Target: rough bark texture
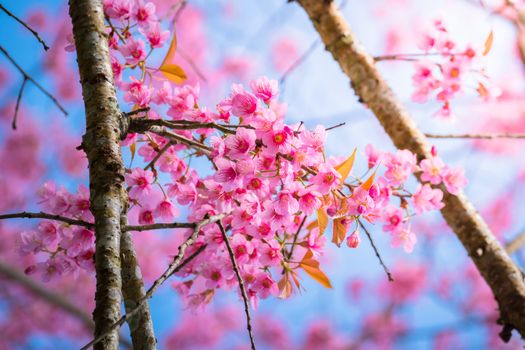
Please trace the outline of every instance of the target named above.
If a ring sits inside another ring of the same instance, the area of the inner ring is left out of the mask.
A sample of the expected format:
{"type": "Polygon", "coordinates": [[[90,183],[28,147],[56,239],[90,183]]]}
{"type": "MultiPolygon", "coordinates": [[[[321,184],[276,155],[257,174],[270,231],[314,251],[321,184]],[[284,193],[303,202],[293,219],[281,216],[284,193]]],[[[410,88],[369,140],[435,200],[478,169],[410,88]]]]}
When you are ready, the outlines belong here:
{"type": "MultiPolygon", "coordinates": [[[[90,191],[91,209],[95,219],[96,248],[95,263],[97,283],[95,296],[96,306],[93,315],[95,326],[95,336],[101,334],[120,318],[121,287],[120,238],[120,217],[125,207],[127,200],[124,184],[124,167],[120,151],[120,120],[121,114],[116,97],[104,24],[103,20],[104,16],[101,0],[70,0],[69,3],[81,82],[86,115],[86,131],[82,144],[89,162],[90,191]]],[[[94,349],[118,349],[118,330],[115,330],[96,345],[94,349]]]]}
{"type": "MultiPolygon", "coordinates": [[[[422,132],[418,128],[381,76],[375,67],[373,58],[367,54],[355,37],[332,1],[310,0],[298,0],[297,2],[304,8],[328,50],[349,78],[359,100],[370,108],[398,149],[407,149],[417,154],[420,159],[430,156],[430,146],[422,132]]],[[[503,340],[508,340],[512,329],[518,330],[522,337],[525,337],[525,285],[522,273],[515,265],[472,205],[463,194],[456,196],[446,192],[445,188],[441,188],[444,192],[445,207],[441,210],[446,221],[456,234],[493,292],[500,308],[501,324],[505,326],[501,334],[503,340]]]]}
{"type": "MultiPolygon", "coordinates": [[[[126,314],[137,307],[145,295],[144,284],[140,268],[137,259],[130,232],[124,230],[121,237],[121,254],[120,252],[122,267],[122,289],[126,314]]],[[[134,350],[152,350],[156,349],[156,340],[150,310],[147,302],[144,302],[137,313],[131,319],[127,320],[130,330],[134,350]]],[[[127,226],[127,219],[124,214],[121,219],[121,227],[127,226]]]]}

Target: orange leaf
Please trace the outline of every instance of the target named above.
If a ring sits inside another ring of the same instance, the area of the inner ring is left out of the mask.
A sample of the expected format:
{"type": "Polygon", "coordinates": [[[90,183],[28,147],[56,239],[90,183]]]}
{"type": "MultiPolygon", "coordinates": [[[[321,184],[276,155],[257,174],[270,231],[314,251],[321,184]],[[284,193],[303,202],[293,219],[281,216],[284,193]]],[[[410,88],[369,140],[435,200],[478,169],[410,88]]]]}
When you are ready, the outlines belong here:
{"type": "Polygon", "coordinates": [[[130,145],[131,158],[131,162],[133,162],[136,150],[136,144],[135,142],[130,145]]]}
{"type": "Polygon", "coordinates": [[[311,231],[315,228],[318,227],[318,220],[315,220],[311,222],[306,226],[307,231],[311,231]]]}
{"type": "Polygon", "coordinates": [[[487,88],[480,82],[479,81],[477,91],[481,97],[487,97],[489,96],[489,92],[487,88]]]}
{"type": "Polygon", "coordinates": [[[344,223],[343,225],[343,220],[345,220],[345,218],[337,218],[333,220],[333,233],[332,242],[336,244],[339,247],[346,237],[347,227],[344,223]]]}
{"type": "Polygon", "coordinates": [[[493,31],[491,30],[485,42],[483,54],[484,56],[488,54],[490,52],[493,42],[494,38],[493,31]]]}
{"type": "Polygon", "coordinates": [[[335,169],[341,176],[341,183],[345,183],[344,182],[350,173],[353,167],[357,148],[356,147],[349,158],[348,158],[342,163],[335,167],[335,169]]]}
{"type": "Polygon", "coordinates": [[[372,175],[360,186],[364,189],[368,191],[372,185],[376,175],[377,169],[372,173],[372,175]]]}
{"type": "Polygon", "coordinates": [[[177,84],[181,84],[187,79],[187,75],[181,67],[173,63],[176,52],[177,43],[177,39],[175,34],[174,34],[167,53],[159,69],[167,79],[177,84]]]}
{"type": "Polygon", "coordinates": [[[328,217],[324,209],[320,209],[318,210],[317,211],[317,224],[319,228],[319,235],[323,235],[328,225],[328,217]]]}
{"type": "Polygon", "coordinates": [[[282,279],[278,282],[278,287],[281,292],[279,296],[279,298],[283,298],[284,299],[289,297],[293,292],[293,286],[288,276],[288,272],[287,274],[286,272],[282,279]]]}
{"type": "Polygon", "coordinates": [[[177,43],[177,39],[175,33],[174,33],[170,46],[166,55],[161,65],[161,67],[168,64],[172,63],[176,53],[177,43]]]}
{"type": "Polygon", "coordinates": [[[187,78],[187,76],[183,69],[179,66],[175,64],[163,64],[159,69],[167,79],[177,84],[182,84],[187,78]]]}
{"type": "Polygon", "coordinates": [[[326,275],[319,269],[319,262],[313,259],[313,254],[309,250],[303,259],[299,264],[307,274],[315,280],[322,285],[327,288],[332,288],[330,281],[326,275]]]}

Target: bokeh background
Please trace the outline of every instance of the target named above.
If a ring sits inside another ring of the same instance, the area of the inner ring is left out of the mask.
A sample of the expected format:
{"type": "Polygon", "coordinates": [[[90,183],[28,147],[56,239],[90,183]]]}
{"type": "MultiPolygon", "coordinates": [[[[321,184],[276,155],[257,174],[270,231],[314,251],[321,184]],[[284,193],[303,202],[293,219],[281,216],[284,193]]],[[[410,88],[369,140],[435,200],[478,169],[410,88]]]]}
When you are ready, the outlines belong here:
{"type": "MultiPolygon", "coordinates": [[[[411,255],[390,246],[390,238],[377,227],[372,232],[383,258],[393,273],[395,282],[389,283],[365,237],[358,249],[338,248],[329,244],[322,263],[335,288],[328,290],[303,275],[304,291],[285,300],[275,299],[263,300],[254,314],[259,339],[287,337],[280,348],[305,348],[325,337],[332,342],[318,348],[353,348],[346,345],[363,339],[367,329],[374,329],[385,342],[372,340],[369,348],[428,349],[503,349],[504,345],[495,341],[497,329],[487,326],[486,318],[495,312],[491,295],[471,265],[464,250],[438,214],[426,214],[414,220],[413,228],[419,241],[411,255]],[[388,312],[390,319],[384,322],[373,318],[384,314],[393,299],[400,302],[388,312]]],[[[202,104],[211,106],[228,94],[230,83],[245,83],[263,74],[280,82],[280,100],[288,104],[287,119],[292,122],[303,121],[308,128],[320,124],[328,127],[343,122],[347,124],[328,133],[327,155],[346,156],[357,146],[356,174],[366,171],[365,145],[372,143],[377,149],[394,151],[392,144],[370,111],[357,101],[347,78],[318,41],[318,36],[304,12],[298,5],[281,0],[243,1],[190,0],[177,23],[178,50],[190,58],[199,73],[182,57],[180,62],[194,83],[200,83],[202,104]]],[[[86,161],[75,150],[84,129],[83,109],[73,53],[65,52],[66,32],[70,31],[65,1],[7,0],[4,5],[36,27],[53,47],[50,54],[45,53],[29,33],[4,14],[0,12],[0,43],[28,73],[60,97],[70,115],[66,119],[51,101],[30,85],[25,89],[18,130],[9,129],[13,106],[22,78],[4,57],[0,57],[0,148],[15,140],[38,139],[37,159],[19,159],[35,172],[28,181],[12,178],[5,162],[0,162],[0,207],[2,212],[36,208],[35,192],[44,182],[51,179],[71,190],[87,182],[86,161]]],[[[525,124],[520,96],[524,88],[523,67],[517,55],[514,26],[500,16],[490,13],[490,1],[484,9],[477,1],[415,0],[351,0],[344,3],[341,10],[366,49],[374,55],[420,52],[417,46],[419,36],[434,19],[442,18],[458,44],[482,46],[490,30],[495,36],[493,48],[483,62],[494,85],[517,98],[503,101],[484,102],[477,96],[474,85],[453,101],[454,120],[446,120],[433,116],[439,105],[432,102],[420,104],[411,101],[414,66],[411,62],[381,62],[379,68],[423,131],[435,133],[458,133],[478,131],[523,131],[525,124]]],[[[446,164],[464,167],[469,182],[465,191],[503,243],[525,230],[523,215],[523,140],[498,141],[447,140],[433,141],[446,164]]],[[[246,346],[242,305],[235,293],[220,292],[212,303],[200,315],[188,310],[168,283],[150,301],[160,348],[207,349],[232,349],[246,346]],[[178,347],[168,339],[179,337],[178,347]]],[[[66,349],[78,346],[86,337],[75,338],[58,331],[35,327],[36,331],[13,348],[66,349]]],[[[23,261],[15,258],[15,232],[33,224],[26,221],[1,222],[0,231],[5,238],[1,258],[23,268],[23,261]]],[[[0,299],[0,323],[9,322],[12,299],[0,299]]],[[[30,319],[45,309],[19,308],[19,317],[30,319]]],[[[151,252],[146,237],[138,240],[138,250],[151,259],[151,252]]],[[[146,265],[164,266],[170,256],[158,256],[158,261],[146,265]]],[[[279,348],[262,340],[259,348],[279,348]]],[[[522,252],[517,252],[513,257],[522,266],[522,252]]],[[[18,152],[4,152],[2,157],[18,157],[18,152]]],[[[0,289],[10,288],[8,281],[0,281],[0,289]]],[[[155,59],[162,60],[163,49],[155,59]]]]}

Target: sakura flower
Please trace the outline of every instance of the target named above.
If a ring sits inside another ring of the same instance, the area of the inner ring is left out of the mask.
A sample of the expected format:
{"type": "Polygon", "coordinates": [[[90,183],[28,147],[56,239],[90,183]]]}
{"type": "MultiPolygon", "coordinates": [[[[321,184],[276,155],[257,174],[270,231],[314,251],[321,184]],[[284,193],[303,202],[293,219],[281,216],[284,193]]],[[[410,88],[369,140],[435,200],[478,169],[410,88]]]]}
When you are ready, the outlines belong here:
{"type": "Polygon", "coordinates": [[[155,8],[155,4],[151,2],[144,3],[144,0],[139,0],[135,2],[137,3],[133,13],[133,18],[141,25],[147,24],[151,22],[156,21],[155,8]]]}
{"type": "Polygon", "coordinates": [[[257,275],[256,283],[254,283],[253,288],[261,299],[265,299],[270,296],[276,296],[280,293],[277,285],[278,284],[274,282],[269,274],[262,272],[257,275]]]}
{"type": "Polygon", "coordinates": [[[318,173],[311,179],[311,183],[315,185],[317,190],[322,194],[326,194],[335,189],[339,186],[339,182],[341,175],[331,166],[325,163],[318,166],[318,173]]]}
{"type": "Polygon", "coordinates": [[[278,243],[274,241],[270,241],[262,247],[260,260],[262,264],[266,265],[273,266],[279,265],[282,259],[281,248],[278,243]]]}
{"type": "Polygon", "coordinates": [[[438,210],[444,207],[444,203],[441,201],[443,197],[443,192],[438,189],[433,189],[427,184],[423,185],[419,184],[412,198],[412,200],[416,213],[420,214],[425,211],[434,210],[438,210]]]}
{"type": "Polygon", "coordinates": [[[455,195],[459,195],[460,189],[464,187],[468,182],[464,175],[464,170],[459,168],[454,169],[452,168],[448,168],[444,171],[443,178],[443,183],[445,184],[447,191],[455,195]]]}
{"type": "Polygon", "coordinates": [[[299,202],[295,199],[293,195],[290,191],[286,190],[281,190],[277,196],[277,200],[276,200],[274,208],[277,213],[284,215],[291,215],[296,213],[299,209],[299,202]]]}
{"type": "Polygon", "coordinates": [[[255,148],[256,133],[253,130],[245,128],[238,128],[235,135],[230,135],[223,141],[228,150],[229,155],[234,158],[241,158],[247,156],[251,150],[255,148]]]}
{"type": "Polygon", "coordinates": [[[252,94],[243,90],[241,90],[234,93],[231,99],[232,113],[237,116],[243,118],[252,116],[256,111],[258,106],[257,102],[257,98],[252,94]]]}
{"type": "Polygon", "coordinates": [[[359,246],[360,242],[360,235],[359,230],[356,229],[354,232],[347,237],[347,246],[350,248],[356,248],[359,246]]]}
{"type": "Polygon", "coordinates": [[[381,157],[381,153],[376,150],[372,144],[367,144],[366,148],[365,149],[365,153],[368,159],[368,168],[370,169],[374,167],[379,162],[381,157]]]}
{"type": "Polygon", "coordinates": [[[442,179],[442,174],[445,169],[445,165],[439,157],[435,156],[430,158],[422,160],[419,165],[422,171],[421,178],[423,181],[427,181],[435,185],[441,183],[442,179]]]}
{"type": "Polygon", "coordinates": [[[148,26],[146,30],[141,30],[147,39],[149,43],[151,48],[157,48],[162,47],[169,37],[171,32],[167,30],[161,30],[159,23],[155,21],[155,23],[148,26]]]}
{"type": "Polygon", "coordinates": [[[268,105],[273,97],[274,98],[278,93],[278,84],[276,80],[270,80],[264,76],[256,80],[250,82],[250,86],[252,90],[257,97],[261,99],[268,105]]]}
{"type": "Polygon", "coordinates": [[[387,224],[383,226],[383,231],[390,232],[394,233],[399,231],[404,220],[403,211],[401,208],[392,205],[388,205],[382,216],[385,223],[387,224]]]}
{"type": "Polygon", "coordinates": [[[304,188],[300,190],[298,194],[299,196],[299,209],[305,213],[306,215],[310,215],[314,213],[322,204],[320,199],[321,195],[319,192],[309,189],[304,188]]]}
{"type": "Polygon", "coordinates": [[[292,131],[290,127],[283,125],[275,125],[272,129],[264,133],[262,137],[262,140],[265,146],[266,146],[265,151],[273,155],[279,152],[284,153],[288,153],[290,149],[290,145],[292,133],[292,131]]]}
{"type": "Polygon", "coordinates": [[[121,46],[120,51],[124,57],[126,57],[128,64],[134,65],[139,62],[144,60],[146,56],[145,45],[142,40],[137,40],[133,38],[129,38],[125,45],[121,46]]]}
{"type": "Polygon", "coordinates": [[[156,208],[155,209],[154,213],[156,217],[159,217],[165,220],[172,220],[178,216],[179,215],[179,211],[175,205],[169,200],[165,198],[160,202],[158,204],[156,208]]]}
{"type": "Polygon", "coordinates": [[[393,247],[397,247],[403,244],[403,248],[406,253],[410,253],[412,252],[417,240],[416,235],[408,229],[404,228],[394,233],[393,237],[392,244],[393,247]]]}
{"type": "Polygon", "coordinates": [[[126,182],[130,188],[129,194],[131,198],[139,198],[145,195],[149,194],[152,188],[152,184],[154,179],[152,171],[142,169],[137,167],[132,170],[130,174],[126,174],[126,182]]]}
{"type": "Polygon", "coordinates": [[[103,0],[104,10],[107,15],[111,18],[117,18],[123,20],[128,19],[131,15],[132,10],[133,6],[133,2],[130,0],[103,0]]]}
{"type": "Polygon", "coordinates": [[[357,216],[361,215],[366,216],[373,209],[375,205],[374,200],[370,196],[367,190],[366,190],[361,187],[357,187],[354,191],[351,198],[348,199],[348,214],[357,216]]]}

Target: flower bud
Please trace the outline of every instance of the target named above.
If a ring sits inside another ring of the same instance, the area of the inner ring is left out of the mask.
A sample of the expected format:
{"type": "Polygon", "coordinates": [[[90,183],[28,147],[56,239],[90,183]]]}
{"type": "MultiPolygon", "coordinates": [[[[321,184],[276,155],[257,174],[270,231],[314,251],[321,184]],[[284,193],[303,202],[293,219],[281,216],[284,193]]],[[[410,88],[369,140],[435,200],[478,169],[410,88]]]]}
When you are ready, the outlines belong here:
{"type": "Polygon", "coordinates": [[[360,238],[359,231],[356,229],[351,235],[347,237],[347,246],[350,248],[356,248],[359,246],[360,242],[360,238]]]}
{"type": "Polygon", "coordinates": [[[373,199],[375,200],[380,194],[380,190],[378,185],[376,184],[374,184],[370,187],[369,192],[369,196],[373,199]]]}

